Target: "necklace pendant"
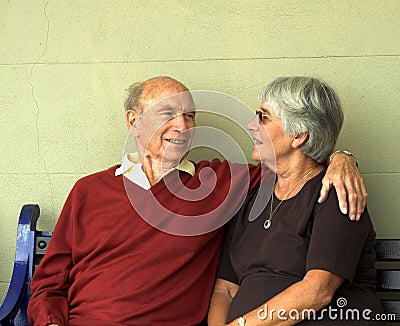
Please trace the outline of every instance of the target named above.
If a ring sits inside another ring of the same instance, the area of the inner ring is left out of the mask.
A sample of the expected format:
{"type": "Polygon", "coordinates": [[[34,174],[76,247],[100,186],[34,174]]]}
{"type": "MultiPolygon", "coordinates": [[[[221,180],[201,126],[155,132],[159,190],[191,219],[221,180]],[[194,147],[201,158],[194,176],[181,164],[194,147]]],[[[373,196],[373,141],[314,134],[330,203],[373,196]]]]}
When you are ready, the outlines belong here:
{"type": "Polygon", "coordinates": [[[264,225],[264,229],[268,230],[270,228],[271,224],[271,220],[270,219],[266,219],[268,220],[265,220],[264,225]]]}

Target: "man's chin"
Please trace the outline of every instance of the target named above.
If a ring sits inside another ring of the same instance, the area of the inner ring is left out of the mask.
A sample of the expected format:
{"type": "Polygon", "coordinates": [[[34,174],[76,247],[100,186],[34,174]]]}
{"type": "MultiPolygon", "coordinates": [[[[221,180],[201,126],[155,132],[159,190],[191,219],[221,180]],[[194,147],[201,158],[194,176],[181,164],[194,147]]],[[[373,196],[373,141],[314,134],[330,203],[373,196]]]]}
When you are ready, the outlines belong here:
{"type": "Polygon", "coordinates": [[[164,165],[168,165],[173,167],[177,165],[181,162],[188,156],[188,152],[183,152],[185,153],[173,153],[165,154],[162,159],[163,166],[164,165]]]}

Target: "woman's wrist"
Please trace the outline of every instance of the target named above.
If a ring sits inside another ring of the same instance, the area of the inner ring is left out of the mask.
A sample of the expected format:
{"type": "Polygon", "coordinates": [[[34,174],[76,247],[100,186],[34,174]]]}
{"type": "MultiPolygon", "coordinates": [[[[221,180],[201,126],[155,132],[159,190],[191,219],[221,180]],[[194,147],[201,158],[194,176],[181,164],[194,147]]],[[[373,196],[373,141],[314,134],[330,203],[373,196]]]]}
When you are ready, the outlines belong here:
{"type": "Polygon", "coordinates": [[[355,159],[356,159],[354,155],[350,152],[346,150],[338,150],[334,152],[330,155],[329,159],[329,163],[331,163],[334,155],[338,153],[342,153],[350,156],[354,158],[355,159]]]}

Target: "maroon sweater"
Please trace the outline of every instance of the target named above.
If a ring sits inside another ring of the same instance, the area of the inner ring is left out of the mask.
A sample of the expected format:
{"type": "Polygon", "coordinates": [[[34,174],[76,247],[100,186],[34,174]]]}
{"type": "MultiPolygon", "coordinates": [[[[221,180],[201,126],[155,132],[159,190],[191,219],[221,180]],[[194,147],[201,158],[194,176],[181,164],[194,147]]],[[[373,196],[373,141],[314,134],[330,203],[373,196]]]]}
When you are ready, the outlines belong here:
{"type": "MultiPolygon", "coordinates": [[[[196,172],[193,176],[181,171],[173,171],[149,190],[145,190],[129,182],[130,202],[126,193],[122,176],[114,176],[116,167],[82,178],[74,186],[64,206],[54,231],[48,251],[34,275],[31,285],[32,296],[28,308],[30,323],[34,325],[45,325],[49,323],[64,325],[197,325],[206,317],[220,251],[223,229],[219,228],[211,232],[195,236],[179,236],[162,232],[148,224],[132,207],[137,204],[142,215],[151,212],[151,195],[172,215],[193,216],[212,213],[215,218],[227,219],[225,215],[234,213],[249,187],[245,176],[250,171],[250,188],[254,188],[259,181],[260,167],[237,165],[233,166],[217,160],[203,161],[196,165],[196,172]],[[197,190],[205,179],[204,173],[199,180],[201,170],[216,173],[216,183],[213,191],[200,200],[193,202],[173,195],[182,187],[197,190]],[[173,186],[173,194],[166,188],[166,183],[173,186]],[[229,193],[230,200],[226,206],[226,198],[229,193]]],[[[169,216],[159,216],[165,220],[169,216]]]]}

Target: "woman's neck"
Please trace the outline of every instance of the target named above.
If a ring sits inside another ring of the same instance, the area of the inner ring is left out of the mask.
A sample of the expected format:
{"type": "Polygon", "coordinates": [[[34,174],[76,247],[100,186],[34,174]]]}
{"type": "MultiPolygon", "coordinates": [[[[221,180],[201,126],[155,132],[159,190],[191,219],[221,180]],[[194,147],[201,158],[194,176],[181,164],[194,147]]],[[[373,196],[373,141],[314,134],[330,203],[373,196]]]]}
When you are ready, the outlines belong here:
{"type": "Polygon", "coordinates": [[[288,199],[293,197],[300,191],[307,181],[311,179],[323,170],[323,166],[314,160],[307,157],[295,160],[285,160],[284,164],[277,162],[276,169],[277,180],[274,191],[276,196],[280,199],[288,199]]]}

